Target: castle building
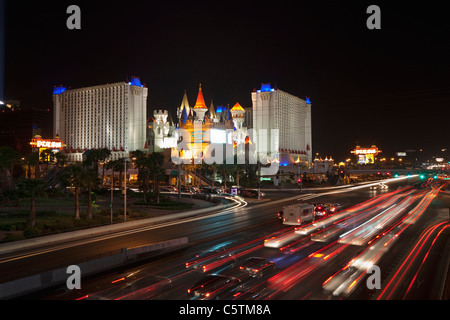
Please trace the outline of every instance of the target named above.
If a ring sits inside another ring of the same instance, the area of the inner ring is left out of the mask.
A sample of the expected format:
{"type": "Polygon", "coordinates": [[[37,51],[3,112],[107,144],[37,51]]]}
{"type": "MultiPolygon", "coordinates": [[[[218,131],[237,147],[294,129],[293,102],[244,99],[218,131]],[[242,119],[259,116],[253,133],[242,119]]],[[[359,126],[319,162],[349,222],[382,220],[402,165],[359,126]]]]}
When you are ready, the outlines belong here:
{"type": "MultiPolygon", "coordinates": [[[[155,139],[155,145],[162,149],[177,147],[176,143],[179,139],[180,134],[177,129],[183,129],[190,133],[190,141],[187,148],[182,150],[181,158],[194,160],[203,159],[207,148],[211,144],[222,144],[225,149],[227,144],[233,148],[246,141],[246,137],[248,136],[246,127],[244,126],[245,112],[244,108],[238,103],[232,108],[220,106],[215,108],[212,100],[209,109],[206,105],[201,85],[200,86],[196,102],[194,107],[190,107],[186,92],[184,94],[181,105],[177,110],[177,116],[178,124],[176,130],[170,130],[167,123],[167,111],[160,110],[154,113],[154,120],[152,126],[155,139]]],[[[236,154],[237,149],[234,150],[236,154]]]]}

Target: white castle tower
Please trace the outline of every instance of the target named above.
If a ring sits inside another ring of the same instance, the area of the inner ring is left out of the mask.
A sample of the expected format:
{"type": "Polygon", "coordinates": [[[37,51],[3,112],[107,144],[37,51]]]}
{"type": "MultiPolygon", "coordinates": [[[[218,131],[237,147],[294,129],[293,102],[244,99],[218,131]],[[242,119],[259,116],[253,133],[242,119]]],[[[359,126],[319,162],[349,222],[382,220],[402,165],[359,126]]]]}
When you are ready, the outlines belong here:
{"type": "Polygon", "coordinates": [[[167,119],[169,115],[167,110],[155,110],[153,114],[154,118],[153,127],[155,139],[155,151],[158,152],[162,151],[162,149],[176,147],[176,138],[172,137],[169,137],[170,129],[170,124],[167,119]]]}
{"type": "Polygon", "coordinates": [[[247,134],[247,130],[243,126],[245,114],[245,111],[242,106],[238,103],[236,103],[236,104],[230,111],[234,125],[235,130],[233,136],[233,141],[238,145],[239,145],[246,142],[245,141],[247,134]]]}

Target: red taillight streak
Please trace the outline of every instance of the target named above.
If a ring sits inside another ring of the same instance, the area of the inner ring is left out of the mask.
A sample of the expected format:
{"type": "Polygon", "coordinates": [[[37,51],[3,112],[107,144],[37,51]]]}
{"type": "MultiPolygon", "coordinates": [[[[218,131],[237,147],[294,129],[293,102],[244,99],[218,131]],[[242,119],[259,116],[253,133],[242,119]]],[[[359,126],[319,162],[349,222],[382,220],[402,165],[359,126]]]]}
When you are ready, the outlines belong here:
{"type": "Polygon", "coordinates": [[[416,273],[409,285],[402,299],[405,299],[413,284],[427,258],[430,251],[434,245],[435,242],[443,231],[447,228],[450,227],[450,225],[446,225],[440,230],[433,240],[424,257],[419,268],[416,273]]]}
{"type": "Polygon", "coordinates": [[[122,278],[112,281],[111,284],[117,283],[118,282],[126,280],[125,279],[125,277],[122,277],[122,278]]]}
{"type": "Polygon", "coordinates": [[[399,284],[412,263],[420,250],[419,249],[404,270],[399,279],[397,280],[397,275],[401,272],[405,265],[411,257],[416,250],[419,245],[421,249],[424,244],[422,242],[424,237],[426,237],[425,242],[426,242],[432,231],[440,225],[447,222],[443,222],[430,228],[423,232],[420,238],[416,244],[397,271],[389,282],[384,289],[377,298],[379,301],[381,298],[391,285],[396,278],[397,282],[393,285],[394,287],[388,291],[390,291],[386,298],[386,299],[390,299],[390,298],[399,284]]]}

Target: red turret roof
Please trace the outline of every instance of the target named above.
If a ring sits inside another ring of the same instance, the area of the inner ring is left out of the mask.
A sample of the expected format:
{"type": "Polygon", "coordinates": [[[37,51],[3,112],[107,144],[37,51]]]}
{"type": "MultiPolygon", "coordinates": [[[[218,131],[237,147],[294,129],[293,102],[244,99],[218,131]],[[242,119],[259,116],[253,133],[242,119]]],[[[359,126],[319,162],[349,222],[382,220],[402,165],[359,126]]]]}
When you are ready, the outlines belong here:
{"type": "Polygon", "coordinates": [[[242,106],[238,103],[234,104],[236,105],[230,110],[233,111],[245,111],[242,106]]]}
{"type": "Polygon", "coordinates": [[[199,91],[196,103],[194,107],[194,109],[207,109],[206,105],[204,101],[203,93],[202,92],[201,85],[200,83],[199,91]]]}

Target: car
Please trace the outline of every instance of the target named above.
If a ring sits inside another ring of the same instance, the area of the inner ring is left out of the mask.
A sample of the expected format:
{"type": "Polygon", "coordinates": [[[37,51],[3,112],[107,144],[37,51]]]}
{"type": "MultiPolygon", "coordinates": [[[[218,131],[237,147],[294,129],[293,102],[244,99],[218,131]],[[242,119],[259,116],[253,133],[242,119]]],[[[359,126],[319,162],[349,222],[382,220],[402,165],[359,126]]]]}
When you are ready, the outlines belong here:
{"type": "MultiPolygon", "coordinates": [[[[258,196],[258,189],[244,189],[242,190],[241,191],[241,195],[245,197],[257,198],[258,196]]],[[[266,194],[260,191],[260,197],[264,197],[265,195],[266,194]]]]}
{"type": "Polygon", "coordinates": [[[208,187],[202,187],[201,190],[202,193],[207,194],[221,194],[222,192],[222,190],[218,188],[208,187]]]}
{"type": "Polygon", "coordinates": [[[205,276],[197,282],[194,286],[187,290],[188,297],[193,297],[204,300],[225,298],[231,295],[233,290],[239,288],[241,281],[237,278],[223,275],[215,274],[211,274],[205,276]]]}
{"type": "Polygon", "coordinates": [[[194,194],[195,192],[196,191],[192,188],[187,186],[182,186],[181,188],[181,192],[186,193],[194,194]]]}
{"type": "Polygon", "coordinates": [[[323,217],[327,216],[330,211],[329,209],[330,208],[325,205],[321,203],[314,203],[314,215],[317,217],[323,217]]]}
{"type": "Polygon", "coordinates": [[[279,220],[283,221],[284,213],[284,212],[285,211],[281,210],[277,213],[278,219],[281,219],[279,220]]]}
{"type": "Polygon", "coordinates": [[[276,266],[274,262],[268,260],[268,259],[260,257],[251,257],[246,260],[243,263],[239,268],[241,273],[245,274],[251,277],[255,277],[262,278],[263,276],[272,274],[276,270],[276,266]]]}
{"type": "Polygon", "coordinates": [[[178,192],[178,189],[176,187],[172,186],[162,186],[164,187],[160,187],[160,191],[163,192],[169,192],[173,193],[178,192]]]}
{"type": "Polygon", "coordinates": [[[76,299],[79,300],[142,300],[166,298],[167,293],[172,289],[172,282],[169,278],[146,273],[145,271],[139,270],[137,271],[128,273],[118,278],[113,280],[99,291],[97,292],[92,292],[76,299]]]}
{"type": "Polygon", "coordinates": [[[338,203],[328,203],[324,205],[329,209],[330,214],[331,213],[334,213],[338,211],[342,208],[342,205],[338,203]]]}

